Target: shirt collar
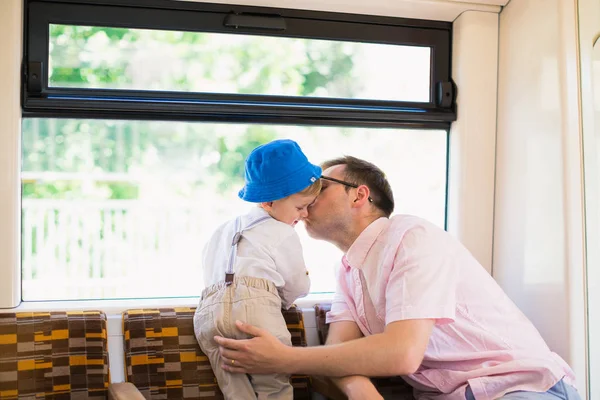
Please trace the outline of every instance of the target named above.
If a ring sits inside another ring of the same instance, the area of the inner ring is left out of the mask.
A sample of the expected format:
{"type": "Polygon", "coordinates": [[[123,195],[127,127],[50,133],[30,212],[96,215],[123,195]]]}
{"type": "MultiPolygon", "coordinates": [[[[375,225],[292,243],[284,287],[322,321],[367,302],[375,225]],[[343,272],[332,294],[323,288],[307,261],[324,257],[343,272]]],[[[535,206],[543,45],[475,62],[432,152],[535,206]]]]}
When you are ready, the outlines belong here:
{"type": "Polygon", "coordinates": [[[384,216],[371,223],[368,227],[363,230],[342,259],[343,266],[348,270],[351,266],[355,268],[361,268],[370,250],[378,237],[388,225],[390,220],[384,216]]]}
{"type": "Polygon", "coordinates": [[[262,207],[258,206],[253,206],[249,211],[246,216],[249,220],[253,220],[264,216],[268,216],[269,215],[267,211],[265,211],[262,207]]]}

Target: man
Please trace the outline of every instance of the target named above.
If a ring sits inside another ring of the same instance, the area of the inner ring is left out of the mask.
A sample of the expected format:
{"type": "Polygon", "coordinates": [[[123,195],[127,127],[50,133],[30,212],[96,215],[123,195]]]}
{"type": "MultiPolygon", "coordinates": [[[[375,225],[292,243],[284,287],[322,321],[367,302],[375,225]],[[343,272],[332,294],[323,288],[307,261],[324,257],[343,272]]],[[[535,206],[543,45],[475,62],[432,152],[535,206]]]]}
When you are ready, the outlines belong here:
{"type": "Polygon", "coordinates": [[[221,346],[223,368],[231,372],[271,373],[276,371],[338,377],[334,382],[352,399],[382,399],[367,377],[400,375],[413,386],[416,398],[470,399],[580,399],[573,386],[575,378],[571,369],[558,355],[550,351],[536,329],[466,249],[448,233],[420,218],[402,215],[389,218],[394,206],[392,191],[382,171],[368,162],[350,156],[323,163],[323,188],[304,222],[311,237],[330,241],[345,253],[338,272],[338,285],[328,320],[331,324],[326,346],[299,348],[285,347],[266,332],[241,322],[237,327],[255,338],[241,341],[215,338],[221,346]]]}

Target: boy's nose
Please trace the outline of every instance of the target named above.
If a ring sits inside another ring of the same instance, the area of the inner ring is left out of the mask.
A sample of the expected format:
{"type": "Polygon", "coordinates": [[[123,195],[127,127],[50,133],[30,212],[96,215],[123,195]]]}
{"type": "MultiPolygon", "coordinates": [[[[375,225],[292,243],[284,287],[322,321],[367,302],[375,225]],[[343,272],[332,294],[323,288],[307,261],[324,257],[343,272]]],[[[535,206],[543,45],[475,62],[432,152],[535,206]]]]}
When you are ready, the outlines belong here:
{"type": "Polygon", "coordinates": [[[302,210],[300,214],[301,218],[303,219],[307,218],[308,214],[308,209],[306,208],[302,210]]]}

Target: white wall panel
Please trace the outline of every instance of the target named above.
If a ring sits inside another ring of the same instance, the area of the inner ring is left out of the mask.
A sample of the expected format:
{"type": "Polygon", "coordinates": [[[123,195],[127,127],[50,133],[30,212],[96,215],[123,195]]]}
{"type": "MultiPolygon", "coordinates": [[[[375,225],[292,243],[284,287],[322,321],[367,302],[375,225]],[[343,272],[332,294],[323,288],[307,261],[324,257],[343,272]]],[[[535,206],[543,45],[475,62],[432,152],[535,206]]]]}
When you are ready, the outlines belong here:
{"type": "MultiPolygon", "coordinates": [[[[396,17],[449,21],[453,21],[464,12],[469,10],[484,11],[498,13],[502,7],[509,0],[480,0],[476,1],[460,0],[373,0],[369,1],[357,0],[331,0],[327,1],[315,0],[211,0],[211,2],[218,3],[284,8],[335,12],[396,17]]],[[[205,0],[175,0],[180,1],[205,2],[205,0]]]]}
{"type": "Polygon", "coordinates": [[[500,15],[499,83],[493,275],[509,295],[533,322],[552,349],[562,356],[572,365],[579,379],[579,389],[585,388],[585,340],[582,190],[578,84],[578,74],[575,0],[519,0],[510,2],[500,15]]]}
{"type": "Polygon", "coordinates": [[[494,199],[494,181],[496,125],[497,90],[498,34],[498,14],[470,11],[462,14],[453,24],[452,74],[458,88],[457,106],[458,118],[452,127],[450,135],[449,162],[448,231],[457,237],[472,253],[479,262],[490,272],[492,265],[492,250],[494,199]]]}
{"type": "Polygon", "coordinates": [[[578,0],[579,5],[581,72],[583,138],[584,157],[585,197],[587,255],[586,259],[588,294],[588,310],[590,317],[588,322],[589,364],[588,374],[590,378],[589,399],[600,400],[600,318],[596,317],[600,309],[600,39],[600,2],[596,0],[578,0]]]}

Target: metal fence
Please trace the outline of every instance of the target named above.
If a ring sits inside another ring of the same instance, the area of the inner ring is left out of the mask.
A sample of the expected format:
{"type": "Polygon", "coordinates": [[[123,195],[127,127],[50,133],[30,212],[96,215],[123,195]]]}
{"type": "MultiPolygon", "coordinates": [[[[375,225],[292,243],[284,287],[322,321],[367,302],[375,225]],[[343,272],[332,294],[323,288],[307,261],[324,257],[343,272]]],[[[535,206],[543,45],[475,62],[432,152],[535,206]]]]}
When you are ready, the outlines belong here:
{"type": "MultiPolygon", "coordinates": [[[[59,298],[63,299],[78,298],[135,297],[144,291],[134,286],[148,284],[148,280],[162,279],[161,286],[168,286],[170,282],[163,280],[171,265],[177,264],[178,275],[189,273],[201,285],[199,270],[201,245],[206,239],[206,225],[214,227],[215,216],[203,211],[201,207],[188,203],[160,205],[134,200],[75,201],[34,199],[22,199],[22,276],[24,297],[34,299],[59,298]],[[40,295],[40,290],[47,294],[40,295]]],[[[194,292],[186,293],[185,284],[172,282],[183,289],[173,295],[198,295],[194,292]]]]}

